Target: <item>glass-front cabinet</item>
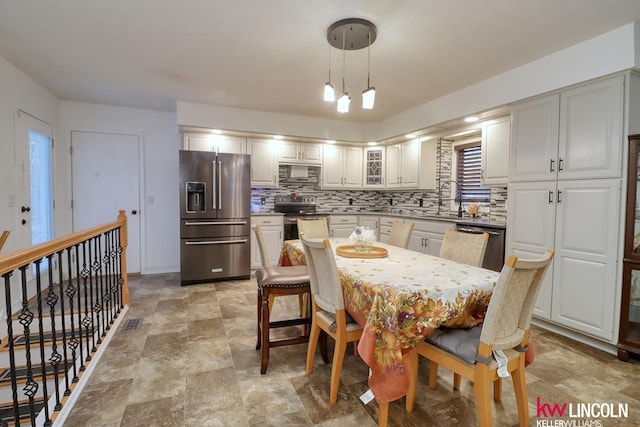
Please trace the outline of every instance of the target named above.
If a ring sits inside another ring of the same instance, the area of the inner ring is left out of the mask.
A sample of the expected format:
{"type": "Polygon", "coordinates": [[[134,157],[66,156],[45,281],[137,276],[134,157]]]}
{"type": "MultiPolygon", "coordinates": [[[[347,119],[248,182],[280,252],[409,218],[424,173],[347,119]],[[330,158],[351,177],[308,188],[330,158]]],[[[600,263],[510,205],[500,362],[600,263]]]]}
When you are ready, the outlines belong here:
{"type": "Polygon", "coordinates": [[[385,162],[384,155],[385,151],[384,147],[367,147],[364,151],[364,177],[363,188],[385,188],[384,176],[385,172],[384,166],[385,162]]]}
{"type": "Polygon", "coordinates": [[[619,340],[618,345],[618,359],[628,362],[631,352],[640,356],[640,184],[640,138],[640,134],[629,136],[629,159],[627,192],[625,238],[623,278],[619,340]]]}

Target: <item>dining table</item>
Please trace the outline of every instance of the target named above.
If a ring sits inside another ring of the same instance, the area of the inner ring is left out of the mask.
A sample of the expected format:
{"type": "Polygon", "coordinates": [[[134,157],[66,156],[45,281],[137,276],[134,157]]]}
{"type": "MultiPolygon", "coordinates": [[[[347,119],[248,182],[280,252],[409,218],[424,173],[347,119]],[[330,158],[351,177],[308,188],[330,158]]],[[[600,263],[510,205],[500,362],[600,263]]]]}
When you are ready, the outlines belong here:
{"type": "MultiPolygon", "coordinates": [[[[406,395],[409,384],[409,353],[415,346],[440,327],[455,328],[470,328],[482,323],[492,293],[499,275],[497,272],[378,242],[373,242],[371,252],[364,252],[360,255],[344,251],[352,242],[345,238],[330,238],[330,243],[334,253],[343,291],[346,312],[364,329],[357,348],[359,355],[370,368],[369,386],[378,403],[390,402],[406,395]]],[[[302,242],[297,239],[285,241],[280,258],[280,265],[306,265],[302,242]]]]}

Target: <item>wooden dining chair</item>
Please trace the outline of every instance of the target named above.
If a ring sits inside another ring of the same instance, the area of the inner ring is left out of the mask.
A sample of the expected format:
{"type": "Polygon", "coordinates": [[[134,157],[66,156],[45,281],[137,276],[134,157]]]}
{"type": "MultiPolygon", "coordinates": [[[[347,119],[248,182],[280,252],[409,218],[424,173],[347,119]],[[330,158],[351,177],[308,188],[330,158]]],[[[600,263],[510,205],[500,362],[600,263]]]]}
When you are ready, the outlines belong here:
{"type": "Polygon", "coordinates": [[[414,223],[405,223],[398,220],[393,220],[392,226],[389,238],[387,244],[399,247],[406,249],[407,248],[414,225],[414,223]]]}
{"type": "Polygon", "coordinates": [[[304,233],[307,239],[320,238],[328,238],[330,237],[327,219],[325,217],[320,219],[297,219],[297,223],[298,233],[300,235],[304,233]]]}
{"type": "Polygon", "coordinates": [[[0,236],[0,250],[1,250],[5,243],[10,233],[10,231],[8,230],[4,230],[0,236]]]}
{"type": "Polygon", "coordinates": [[[444,238],[439,257],[474,266],[481,267],[483,263],[485,253],[490,235],[487,233],[474,234],[455,231],[451,229],[446,229],[444,238]]]}
{"type": "Polygon", "coordinates": [[[491,405],[489,398],[489,385],[494,384],[494,401],[501,401],[501,378],[498,374],[498,363],[494,358],[494,351],[502,351],[506,358],[505,367],[512,377],[518,411],[520,426],[526,426],[529,422],[527,388],[525,378],[525,353],[529,338],[529,328],[536,299],[542,281],[554,255],[554,251],[549,249],[542,258],[522,260],[513,255],[508,258],[499,276],[490,301],[483,324],[472,329],[438,329],[424,341],[418,344],[410,353],[409,389],[406,398],[406,408],[409,412],[413,410],[417,383],[419,355],[430,360],[429,388],[435,389],[437,384],[437,368],[440,364],[455,372],[454,389],[459,389],[459,378],[464,377],[473,382],[480,427],[492,426],[491,405]]]}
{"type": "Polygon", "coordinates": [[[312,301],[312,324],[308,347],[306,363],[306,375],[312,374],[317,343],[322,330],[335,341],[335,345],[332,365],[330,385],[330,403],[335,404],[337,400],[339,382],[346,349],[348,343],[358,341],[362,334],[362,328],[354,321],[348,322],[344,306],[344,298],[341,283],[332,248],[328,239],[307,239],[306,233],[301,236],[310,277],[312,301]]]}
{"type": "Polygon", "coordinates": [[[264,237],[260,225],[255,225],[254,230],[257,241],[263,267],[256,270],[255,275],[258,286],[257,305],[257,339],[256,350],[262,349],[261,358],[261,375],[266,373],[269,361],[269,351],[270,347],[307,343],[309,338],[307,327],[311,324],[310,311],[304,307],[307,300],[304,296],[309,294],[310,287],[309,269],[305,266],[270,266],[270,259],[264,237]],[[300,318],[272,322],[270,319],[275,295],[298,295],[301,307],[300,318]],[[305,327],[300,336],[275,340],[270,340],[270,330],[276,328],[287,327],[301,324],[305,327]]]}

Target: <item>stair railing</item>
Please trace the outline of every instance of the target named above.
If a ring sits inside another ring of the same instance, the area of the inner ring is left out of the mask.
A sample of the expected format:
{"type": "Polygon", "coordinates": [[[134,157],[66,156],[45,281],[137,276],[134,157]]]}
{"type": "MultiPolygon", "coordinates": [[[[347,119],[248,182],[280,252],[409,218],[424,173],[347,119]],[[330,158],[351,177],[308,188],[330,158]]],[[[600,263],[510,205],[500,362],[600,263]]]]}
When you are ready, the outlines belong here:
{"type": "Polygon", "coordinates": [[[0,359],[5,370],[0,376],[0,381],[10,382],[13,401],[4,407],[0,406],[0,425],[52,425],[65,403],[69,401],[80,379],[120,313],[129,303],[126,262],[127,234],[127,220],[125,211],[120,210],[116,221],[77,232],[37,245],[0,256],[0,279],[4,285],[6,333],[2,334],[0,359]]]}

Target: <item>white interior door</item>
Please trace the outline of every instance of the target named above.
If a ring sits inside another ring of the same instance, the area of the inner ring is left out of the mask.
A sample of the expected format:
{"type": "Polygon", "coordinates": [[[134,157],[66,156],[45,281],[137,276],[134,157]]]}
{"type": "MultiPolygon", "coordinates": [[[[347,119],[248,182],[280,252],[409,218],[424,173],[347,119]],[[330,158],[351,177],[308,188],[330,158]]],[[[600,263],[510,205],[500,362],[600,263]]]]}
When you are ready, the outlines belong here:
{"type": "Polygon", "coordinates": [[[74,232],[116,220],[119,209],[127,212],[128,225],[127,270],[132,273],[141,272],[141,257],[140,216],[139,210],[140,200],[140,136],[134,135],[78,131],[71,131],[72,154],[73,222],[74,232]]]}

